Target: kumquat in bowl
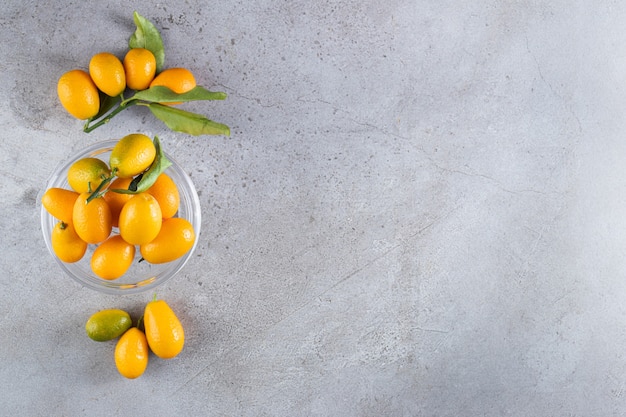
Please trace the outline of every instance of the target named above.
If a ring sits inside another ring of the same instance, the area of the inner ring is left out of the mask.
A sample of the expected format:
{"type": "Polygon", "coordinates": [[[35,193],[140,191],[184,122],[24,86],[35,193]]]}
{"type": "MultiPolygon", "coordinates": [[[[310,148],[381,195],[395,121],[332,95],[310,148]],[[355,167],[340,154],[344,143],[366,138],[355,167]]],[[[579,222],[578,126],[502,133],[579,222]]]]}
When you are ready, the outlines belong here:
{"type": "Polygon", "coordinates": [[[78,152],[54,171],[41,195],[41,226],[46,246],[63,271],[83,286],[108,294],[130,294],[150,290],[172,278],[183,268],[196,248],[201,224],[201,212],[197,192],[190,178],[182,167],[162,149],[158,138],[152,139],[140,133],[133,133],[119,140],[110,140],[97,143],[78,152]]]}

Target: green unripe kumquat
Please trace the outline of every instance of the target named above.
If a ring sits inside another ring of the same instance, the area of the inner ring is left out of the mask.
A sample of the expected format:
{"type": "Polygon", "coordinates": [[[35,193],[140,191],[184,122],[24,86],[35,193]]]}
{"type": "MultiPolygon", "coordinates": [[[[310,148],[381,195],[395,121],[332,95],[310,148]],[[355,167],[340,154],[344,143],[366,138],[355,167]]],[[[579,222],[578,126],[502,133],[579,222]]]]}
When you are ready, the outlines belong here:
{"type": "Polygon", "coordinates": [[[106,309],[94,313],[87,321],[85,325],[85,329],[88,336],[91,339],[99,342],[112,340],[124,334],[132,325],[132,321],[130,316],[126,311],[118,309],[106,309]]]}

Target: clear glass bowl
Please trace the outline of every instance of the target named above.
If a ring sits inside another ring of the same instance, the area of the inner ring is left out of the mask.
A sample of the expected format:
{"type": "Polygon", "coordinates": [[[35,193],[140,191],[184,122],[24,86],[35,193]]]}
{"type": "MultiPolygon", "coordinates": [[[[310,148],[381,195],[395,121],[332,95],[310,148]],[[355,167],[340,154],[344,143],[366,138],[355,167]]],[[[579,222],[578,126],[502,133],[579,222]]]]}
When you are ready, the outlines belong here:
{"type": "MultiPolygon", "coordinates": [[[[94,290],[109,294],[133,294],[153,289],[171,278],[180,271],[192,255],[197,245],[201,224],[201,208],[196,190],[190,178],[177,162],[170,155],[165,152],[168,159],[172,161],[172,165],[165,171],[177,185],[180,196],[180,206],[176,216],[187,219],[194,228],[196,239],[192,248],[182,257],[174,261],[163,264],[151,264],[145,261],[139,262],[141,255],[137,249],[135,259],[129,270],[120,278],[110,281],[100,278],[91,271],[90,260],[96,245],[89,245],[85,256],[79,261],[75,263],[64,263],[54,254],[51,244],[51,232],[58,221],[41,206],[41,227],[47,248],[64,272],[79,283],[94,290]]],[[[110,140],[97,143],[82,150],[71,157],[67,162],[60,164],[50,177],[44,190],[53,187],[70,189],[67,179],[67,172],[69,168],[76,160],[87,157],[96,157],[108,163],[111,150],[118,140],[110,140]]],[[[117,228],[113,228],[113,234],[119,233],[117,228]]]]}

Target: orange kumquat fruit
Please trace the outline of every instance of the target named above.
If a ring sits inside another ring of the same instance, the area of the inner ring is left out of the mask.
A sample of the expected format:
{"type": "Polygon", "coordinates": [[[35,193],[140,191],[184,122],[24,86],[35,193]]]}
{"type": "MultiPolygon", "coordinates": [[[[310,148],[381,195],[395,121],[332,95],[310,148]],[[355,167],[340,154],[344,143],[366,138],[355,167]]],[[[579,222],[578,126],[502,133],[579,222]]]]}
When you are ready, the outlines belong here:
{"type": "MultiPolygon", "coordinates": [[[[165,70],[158,74],[150,84],[150,87],[159,86],[164,86],[170,89],[177,94],[182,94],[187,92],[196,87],[196,81],[192,72],[184,68],[171,68],[165,70]]],[[[162,104],[175,105],[180,104],[180,102],[176,102],[172,103],[164,103],[162,104]]]]}
{"type": "Polygon", "coordinates": [[[126,83],[129,88],[135,90],[143,90],[148,88],[156,73],[156,60],[154,54],[149,50],[142,48],[134,48],[129,50],[124,59],[123,64],[126,75],[126,83]]]}
{"type": "Polygon", "coordinates": [[[128,178],[117,178],[110,183],[108,191],[104,195],[103,197],[108,204],[112,215],[112,227],[118,227],[119,223],[119,216],[123,206],[126,202],[132,198],[132,194],[119,193],[114,191],[116,189],[127,189],[134,178],[130,177],[128,178]]]}
{"type": "Polygon", "coordinates": [[[106,52],[95,54],[91,59],[89,65],[89,74],[95,84],[99,90],[112,97],[120,95],[126,89],[126,80],[124,68],[122,62],[113,54],[106,52]]]}
{"type": "Polygon", "coordinates": [[[127,272],[131,265],[135,255],[136,247],[124,241],[120,235],[115,235],[110,237],[99,245],[93,252],[90,265],[93,272],[100,277],[107,280],[113,280],[119,278],[127,272]]]}
{"type": "Polygon", "coordinates": [[[156,148],[152,140],[147,135],[137,133],[127,135],[118,141],[111,152],[109,163],[110,167],[119,178],[127,178],[135,176],[146,170],[152,163],[156,156],[156,148]]]}
{"type": "Polygon", "coordinates": [[[134,195],[129,201],[125,203],[121,211],[119,219],[119,228],[120,234],[125,241],[134,245],[139,245],[147,243],[151,241],[158,235],[162,225],[162,215],[161,210],[157,201],[153,196],[147,193],[140,193],[134,195]]]}
{"type": "Polygon", "coordinates": [[[101,197],[96,198],[87,203],[90,193],[81,193],[75,203],[73,210],[73,225],[79,237],[86,242],[94,244],[105,241],[109,236],[112,230],[112,221],[111,212],[109,207],[105,200],[101,197]]]}
{"type": "Polygon", "coordinates": [[[56,256],[62,261],[68,263],[73,263],[79,261],[85,254],[88,245],[77,234],[72,224],[70,223],[60,222],[55,225],[51,235],[51,245],[56,256]]]}
{"type": "Polygon", "coordinates": [[[105,178],[110,176],[110,170],[106,163],[98,158],[91,157],[87,157],[78,160],[69,167],[67,175],[67,179],[70,186],[73,190],[79,193],[89,192],[95,190],[105,178]]]}
{"type": "Polygon", "coordinates": [[[195,241],[195,235],[194,230],[190,222],[185,219],[176,217],[163,220],[160,232],[153,240],[147,243],[140,245],[140,251],[143,258],[147,261],[154,264],[159,264],[172,261],[181,257],[191,249],[195,241]]]}
{"type": "Polygon", "coordinates": [[[140,377],[145,371],[148,365],[149,353],[149,346],[145,334],[136,327],[131,327],[121,336],[116,345],[114,355],[116,367],[119,373],[126,378],[133,379],[140,377]]]}
{"type": "Polygon", "coordinates": [[[155,182],[146,192],[155,197],[162,211],[162,217],[165,219],[173,217],[177,213],[180,203],[180,195],[177,186],[168,174],[162,173],[157,178],[155,182]]]}
{"type": "Polygon", "coordinates": [[[100,106],[100,99],[98,90],[89,74],[82,70],[76,69],[67,72],[60,77],[57,86],[57,93],[60,101],[65,110],[73,116],[79,119],[84,120],[92,118],[98,113],[100,106]]]}
{"type": "Polygon", "coordinates": [[[80,194],[74,191],[56,187],[53,187],[46,190],[41,200],[43,206],[50,215],[66,223],[72,223],[73,209],[75,202],[79,195],[80,194]]]}

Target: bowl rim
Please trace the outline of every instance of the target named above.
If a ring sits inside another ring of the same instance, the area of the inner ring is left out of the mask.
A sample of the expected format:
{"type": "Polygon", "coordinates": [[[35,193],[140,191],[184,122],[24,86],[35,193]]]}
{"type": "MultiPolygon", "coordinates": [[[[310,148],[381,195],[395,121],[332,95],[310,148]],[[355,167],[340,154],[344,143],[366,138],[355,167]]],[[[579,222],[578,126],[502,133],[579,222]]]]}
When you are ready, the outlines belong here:
{"type": "MultiPolygon", "coordinates": [[[[190,177],[182,167],[167,151],[163,150],[164,154],[173,164],[164,171],[169,174],[174,172],[184,180],[184,184],[177,183],[181,197],[181,203],[186,202],[189,207],[189,215],[184,217],[192,224],[195,234],[195,240],[190,250],[180,258],[166,264],[159,264],[158,268],[166,268],[160,271],[133,283],[116,283],[116,280],[109,281],[96,277],[85,278],[76,273],[69,263],[62,262],[53,252],[49,232],[59,220],[50,215],[41,203],[41,198],[38,199],[40,206],[40,225],[46,246],[50,254],[63,271],[67,275],[82,286],[111,295],[127,295],[141,293],[157,287],[168,281],[180,272],[190,259],[198,244],[201,231],[201,208],[197,191],[190,177]]],[[[59,186],[59,182],[63,181],[68,168],[75,161],[83,157],[96,156],[109,152],[119,140],[115,138],[98,142],[74,152],[67,160],[60,162],[46,180],[46,185],[41,194],[51,187],[59,186]]]]}

